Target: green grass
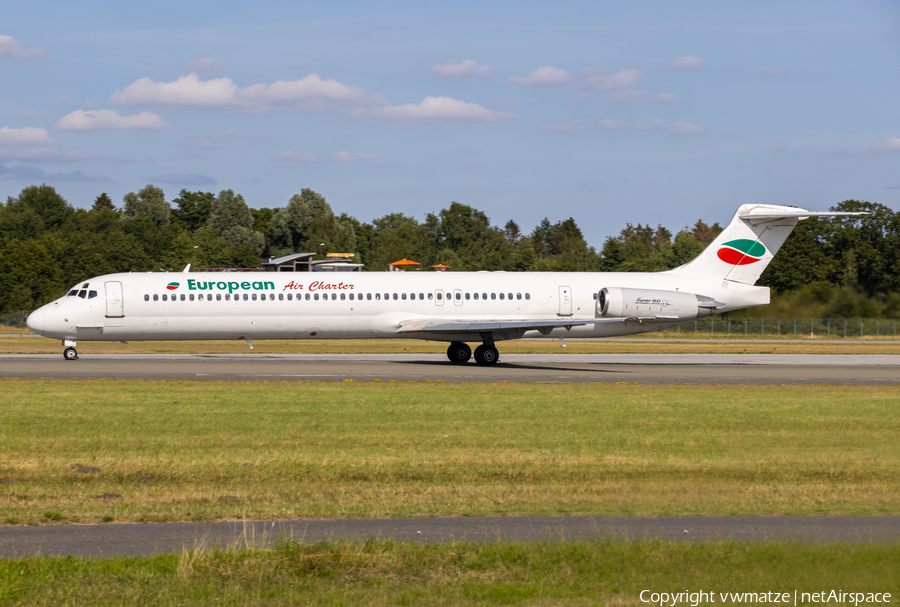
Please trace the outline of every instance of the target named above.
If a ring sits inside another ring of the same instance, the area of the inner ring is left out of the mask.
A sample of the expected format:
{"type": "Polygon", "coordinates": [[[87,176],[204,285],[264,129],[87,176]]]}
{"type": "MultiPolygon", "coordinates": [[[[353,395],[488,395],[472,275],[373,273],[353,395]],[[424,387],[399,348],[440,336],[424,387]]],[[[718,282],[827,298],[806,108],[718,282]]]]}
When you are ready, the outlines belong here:
{"type": "Polygon", "coordinates": [[[622,385],[611,384],[449,383],[84,380],[0,380],[0,524],[53,524],[103,522],[405,516],[606,514],[629,515],[797,514],[900,514],[900,394],[894,386],[622,385]]]}
{"type": "MultiPolygon", "coordinates": [[[[725,353],[804,354],[900,354],[900,344],[875,340],[828,343],[811,339],[795,344],[785,339],[772,338],[758,343],[746,343],[735,340],[722,342],[706,341],[700,336],[689,336],[686,340],[654,333],[647,337],[631,336],[630,341],[569,339],[565,348],[556,340],[516,340],[497,343],[501,353],[555,353],[566,354],[623,353],[725,353]]],[[[447,349],[448,343],[407,339],[401,340],[255,340],[252,352],[243,340],[167,341],[150,341],[122,343],[78,341],[78,350],[81,355],[102,354],[184,354],[201,353],[254,355],[276,353],[344,354],[349,353],[425,353],[444,354],[447,349]]],[[[62,354],[61,340],[21,336],[0,338],[0,354],[62,354]]]]}
{"type": "Polygon", "coordinates": [[[31,557],[0,562],[0,600],[1,604],[54,605],[297,605],[641,605],[640,592],[715,592],[715,604],[723,604],[719,593],[844,591],[891,593],[894,602],[900,590],[900,545],[825,545],[790,543],[671,543],[662,541],[516,544],[492,543],[464,543],[429,545],[382,542],[336,542],[307,545],[284,541],[275,549],[189,550],[176,554],[139,558],[88,559],[31,557]]]}

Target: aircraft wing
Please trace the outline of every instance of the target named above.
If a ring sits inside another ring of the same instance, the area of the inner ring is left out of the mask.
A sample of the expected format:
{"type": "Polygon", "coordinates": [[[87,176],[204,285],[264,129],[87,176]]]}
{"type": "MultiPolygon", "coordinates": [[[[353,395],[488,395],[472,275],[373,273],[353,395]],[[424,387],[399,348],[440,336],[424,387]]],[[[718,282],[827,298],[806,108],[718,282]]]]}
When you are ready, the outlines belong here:
{"type": "Polygon", "coordinates": [[[495,331],[517,331],[536,330],[547,333],[556,328],[564,328],[569,329],[574,326],[632,322],[642,322],[638,317],[622,318],[580,319],[558,319],[517,321],[513,320],[466,320],[422,319],[400,322],[401,326],[397,333],[465,333],[474,334],[495,331]]]}

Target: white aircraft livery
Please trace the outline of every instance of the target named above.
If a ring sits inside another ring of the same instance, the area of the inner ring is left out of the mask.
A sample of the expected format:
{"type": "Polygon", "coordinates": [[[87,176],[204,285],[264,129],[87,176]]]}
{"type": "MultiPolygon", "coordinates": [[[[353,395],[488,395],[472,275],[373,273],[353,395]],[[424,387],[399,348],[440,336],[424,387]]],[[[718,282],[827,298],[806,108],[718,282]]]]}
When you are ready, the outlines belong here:
{"type": "Polygon", "coordinates": [[[421,272],[320,273],[304,272],[238,272],[124,273],[99,276],[75,285],[66,295],[34,311],[27,320],[28,328],[41,335],[62,340],[66,360],[77,359],[76,341],[181,340],[245,340],[252,349],[252,339],[312,339],[409,338],[450,342],[447,354],[451,362],[464,363],[473,355],[468,342],[480,342],[473,354],[478,365],[494,365],[499,358],[496,342],[521,338],[611,337],[653,332],[720,313],[769,303],[769,288],[753,286],[799,220],[814,216],[855,215],[859,213],[814,212],[786,206],[742,205],[720,235],[696,259],[675,269],[656,273],[421,272]]]}

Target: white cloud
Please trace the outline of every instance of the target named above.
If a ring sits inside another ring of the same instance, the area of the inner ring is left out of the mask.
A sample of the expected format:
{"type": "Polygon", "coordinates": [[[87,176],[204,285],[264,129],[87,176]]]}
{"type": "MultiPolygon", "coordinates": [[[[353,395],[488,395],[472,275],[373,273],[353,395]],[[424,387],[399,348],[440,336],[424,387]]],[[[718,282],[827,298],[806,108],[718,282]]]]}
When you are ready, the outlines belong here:
{"type": "Polygon", "coordinates": [[[633,89],[626,89],[610,96],[609,100],[616,103],[633,104],[664,103],[668,103],[680,101],[673,93],[650,93],[633,89]]]}
{"type": "Polygon", "coordinates": [[[478,104],[466,102],[448,97],[427,97],[419,104],[410,104],[358,110],[355,115],[362,117],[386,118],[401,120],[442,122],[492,122],[516,118],[514,114],[492,111],[478,104]]]}
{"type": "Polygon", "coordinates": [[[670,67],[672,69],[700,69],[706,66],[706,61],[698,57],[692,56],[685,56],[676,60],[670,67]]]}
{"type": "Polygon", "coordinates": [[[469,59],[459,62],[454,59],[450,59],[432,64],[429,69],[434,75],[444,77],[485,77],[492,76],[494,71],[492,67],[485,65],[478,65],[474,59],[469,59]]]}
{"type": "Polygon", "coordinates": [[[112,110],[83,110],[79,109],[63,117],[55,124],[55,128],[62,130],[75,131],[122,130],[167,130],[170,126],[157,115],[147,111],[125,117],[112,110]]]}
{"type": "Polygon", "coordinates": [[[643,73],[642,69],[635,67],[629,67],[612,74],[604,70],[584,70],[579,79],[587,88],[595,90],[614,90],[626,88],[635,84],[639,81],[643,73]]]}
{"type": "Polygon", "coordinates": [[[355,162],[369,164],[385,164],[385,162],[378,154],[370,153],[340,151],[330,156],[322,157],[318,157],[309,152],[303,152],[287,151],[275,157],[280,160],[309,163],[326,162],[355,162]]]}
{"type": "Polygon", "coordinates": [[[217,71],[222,69],[222,65],[221,61],[215,58],[206,56],[201,56],[195,58],[185,66],[188,71],[197,73],[198,72],[204,72],[217,71]]]}
{"type": "Polygon", "coordinates": [[[874,152],[889,153],[900,152],[900,137],[891,137],[885,142],[874,143],[871,147],[874,152]]]}
{"type": "Polygon", "coordinates": [[[667,124],[660,119],[650,122],[636,122],[635,126],[638,130],[649,131],[661,131],[676,135],[695,134],[706,133],[705,129],[693,124],[685,122],[678,122],[667,124]]]}
{"type": "Polygon", "coordinates": [[[27,48],[21,43],[12,37],[7,35],[0,35],[0,58],[29,58],[46,56],[50,54],[46,49],[40,48],[27,48]]]}
{"type": "Polygon", "coordinates": [[[0,145],[50,145],[58,143],[49,137],[48,131],[42,128],[30,127],[17,128],[3,127],[0,130],[0,145]]]}
{"type": "Polygon", "coordinates": [[[230,78],[220,78],[203,81],[194,73],[170,82],[156,82],[148,77],[142,78],[112,95],[109,101],[122,105],[143,105],[184,108],[218,109],[232,111],[258,112],[280,110],[318,111],[350,106],[355,107],[377,104],[381,101],[367,98],[359,87],[345,85],[334,80],[324,80],[316,74],[311,74],[298,81],[277,81],[270,84],[260,83],[243,88],[238,87],[230,78]]]}
{"type": "Polygon", "coordinates": [[[554,86],[565,85],[572,81],[572,77],[565,69],[558,69],[548,65],[538,68],[533,71],[526,77],[512,77],[507,79],[507,83],[528,86],[554,86]]]}

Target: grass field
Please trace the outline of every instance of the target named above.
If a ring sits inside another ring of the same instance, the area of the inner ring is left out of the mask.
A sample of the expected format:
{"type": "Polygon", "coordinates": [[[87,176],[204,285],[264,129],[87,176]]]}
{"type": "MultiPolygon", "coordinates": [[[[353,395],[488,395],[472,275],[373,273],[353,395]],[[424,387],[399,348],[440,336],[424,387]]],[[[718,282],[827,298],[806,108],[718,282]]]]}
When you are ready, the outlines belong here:
{"type": "Polygon", "coordinates": [[[739,543],[689,544],[652,541],[575,543],[414,545],[388,542],[301,544],[286,541],[272,551],[245,549],[194,551],[144,558],[92,559],[28,558],[0,562],[0,603],[7,605],[153,605],[157,604],[228,605],[641,605],[640,592],[715,592],[715,604],[730,604],[729,593],[797,593],[829,591],[890,593],[893,602],[900,592],[900,546],[864,545],[743,544],[739,543]]]}
{"type": "Polygon", "coordinates": [[[555,514],[689,515],[734,514],[900,514],[900,394],[894,386],[792,386],[449,383],[83,380],[4,380],[0,382],[0,524],[28,524],[324,517],[555,514]]]}
{"type": "MultiPolygon", "coordinates": [[[[776,339],[768,339],[762,343],[685,341],[674,339],[662,341],[636,341],[593,340],[589,341],[568,340],[565,348],[556,340],[516,340],[497,343],[501,354],[508,353],[571,353],[578,354],[601,353],[675,353],[828,354],[900,354],[900,344],[886,343],[874,339],[861,342],[829,343],[813,340],[797,343],[776,339]]],[[[254,340],[254,349],[250,350],[244,341],[154,341],[122,343],[78,341],[79,354],[133,354],[142,353],[165,354],[206,353],[257,354],[290,353],[340,354],[345,353],[398,353],[402,352],[444,354],[447,349],[448,343],[414,340],[254,340]]],[[[23,336],[0,338],[0,354],[61,354],[63,349],[59,340],[23,336]]]]}

